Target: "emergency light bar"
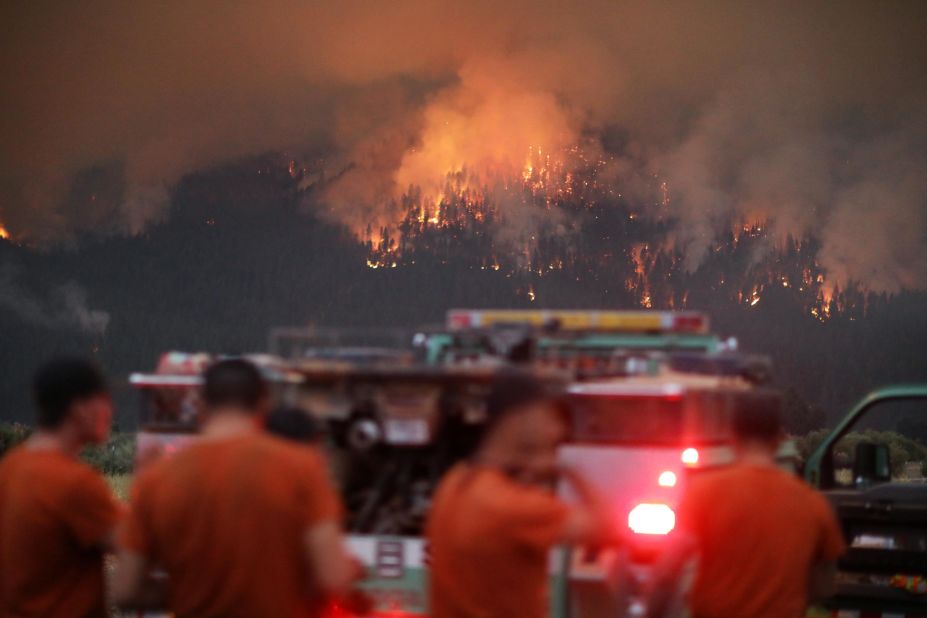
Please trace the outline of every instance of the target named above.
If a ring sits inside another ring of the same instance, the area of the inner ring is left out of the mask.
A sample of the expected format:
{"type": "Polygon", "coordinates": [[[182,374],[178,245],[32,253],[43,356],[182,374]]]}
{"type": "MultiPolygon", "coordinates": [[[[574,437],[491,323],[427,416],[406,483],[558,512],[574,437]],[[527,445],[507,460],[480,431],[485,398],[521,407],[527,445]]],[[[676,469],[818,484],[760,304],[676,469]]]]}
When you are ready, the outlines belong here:
{"type": "Polygon", "coordinates": [[[135,387],[144,388],[149,387],[186,388],[202,386],[203,381],[200,375],[172,375],[152,374],[134,373],[129,376],[129,384],[135,387]]]}
{"type": "Polygon", "coordinates": [[[646,332],[663,333],[706,334],[709,326],[707,316],[697,312],[637,311],[527,310],[473,310],[453,309],[447,312],[447,328],[452,331],[507,325],[519,325],[563,331],[604,331],[638,333],[646,332]]]}

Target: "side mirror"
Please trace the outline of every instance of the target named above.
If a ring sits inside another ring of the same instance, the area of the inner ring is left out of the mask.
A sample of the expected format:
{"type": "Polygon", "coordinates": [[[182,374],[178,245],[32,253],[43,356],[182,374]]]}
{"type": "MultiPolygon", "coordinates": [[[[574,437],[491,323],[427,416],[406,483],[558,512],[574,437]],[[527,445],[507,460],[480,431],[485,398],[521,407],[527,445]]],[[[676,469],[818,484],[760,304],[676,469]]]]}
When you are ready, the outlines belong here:
{"type": "Polygon", "coordinates": [[[853,473],[854,484],[858,487],[863,487],[878,483],[891,481],[891,466],[889,449],[887,445],[862,442],[856,445],[853,473]]]}

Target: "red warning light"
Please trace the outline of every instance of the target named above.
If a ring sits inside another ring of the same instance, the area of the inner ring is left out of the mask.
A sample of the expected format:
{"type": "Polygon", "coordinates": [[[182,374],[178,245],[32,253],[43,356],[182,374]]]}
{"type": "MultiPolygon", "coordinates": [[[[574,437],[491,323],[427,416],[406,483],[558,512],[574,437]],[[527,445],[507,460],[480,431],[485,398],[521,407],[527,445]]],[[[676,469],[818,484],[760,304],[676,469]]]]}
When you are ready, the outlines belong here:
{"type": "Polygon", "coordinates": [[[635,534],[656,535],[667,535],[675,528],[676,519],[674,511],[667,504],[655,503],[640,503],[630,511],[628,518],[628,526],[635,534]]]}
{"type": "Polygon", "coordinates": [[[690,465],[696,465],[699,461],[699,453],[697,449],[690,447],[684,450],[681,455],[681,460],[683,464],[690,465]]]}

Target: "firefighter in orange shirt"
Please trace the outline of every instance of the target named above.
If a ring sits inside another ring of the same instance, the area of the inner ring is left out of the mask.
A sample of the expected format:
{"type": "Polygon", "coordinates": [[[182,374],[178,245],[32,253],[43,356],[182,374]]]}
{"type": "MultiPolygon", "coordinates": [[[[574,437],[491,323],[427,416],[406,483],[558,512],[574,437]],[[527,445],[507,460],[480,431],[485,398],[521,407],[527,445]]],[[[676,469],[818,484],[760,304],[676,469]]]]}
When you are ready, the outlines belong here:
{"type": "Polygon", "coordinates": [[[104,443],[109,436],[112,413],[112,404],[104,376],[94,364],[81,359],[61,358],[47,364],[37,372],[34,382],[34,395],[37,407],[37,429],[31,437],[0,460],[0,616],[108,616],[104,598],[103,553],[110,546],[121,510],[104,479],[77,457],[85,446],[104,443]]]}
{"type": "Polygon", "coordinates": [[[503,376],[495,384],[487,401],[489,424],[475,457],[452,468],[438,487],[427,526],[428,543],[431,550],[430,599],[432,618],[541,618],[548,615],[547,570],[549,551],[556,544],[596,542],[612,537],[610,521],[602,504],[582,479],[558,467],[557,446],[566,438],[568,425],[562,408],[537,380],[519,375],[503,376]],[[575,505],[563,502],[550,490],[555,480],[564,473],[581,501],[575,505]]]}
{"type": "Polygon", "coordinates": [[[221,360],[205,371],[203,393],[205,407],[200,439],[177,454],[151,464],[137,479],[132,495],[131,512],[120,534],[119,562],[113,584],[113,597],[123,607],[144,606],[148,600],[147,575],[152,567],[161,567],[168,575],[168,606],[179,617],[218,616],[318,616],[327,601],[344,597],[360,573],[347,552],[341,528],[342,507],[321,454],[313,447],[292,444],[265,434],[260,422],[268,407],[269,391],[257,369],[245,360],[221,360]]]}
{"type": "Polygon", "coordinates": [[[801,618],[809,601],[832,593],[836,561],[845,549],[841,529],[826,499],[801,480],[777,467],[774,456],[783,437],[781,422],[781,397],[776,392],[761,390],[738,398],[733,417],[735,460],[732,466],[693,478],[680,504],[677,549],[666,555],[657,570],[649,615],[660,618],[685,563],[692,557],[698,557],[695,580],[689,603],[694,618],[725,618],[738,615],[747,618],[801,618]]]}

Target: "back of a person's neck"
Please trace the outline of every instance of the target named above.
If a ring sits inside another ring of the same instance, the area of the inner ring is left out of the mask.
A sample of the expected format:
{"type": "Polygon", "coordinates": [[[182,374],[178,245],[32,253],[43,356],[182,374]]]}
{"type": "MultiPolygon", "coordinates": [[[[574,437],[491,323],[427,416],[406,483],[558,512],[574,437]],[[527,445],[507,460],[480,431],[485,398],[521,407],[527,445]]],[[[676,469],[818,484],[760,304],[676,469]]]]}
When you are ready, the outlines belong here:
{"type": "Polygon", "coordinates": [[[213,411],[201,427],[201,435],[206,438],[213,439],[229,438],[254,434],[258,431],[255,417],[247,411],[229,408],[213,411]]]}
{"type": "Polygon", "coordinates": [[[481,449],[476,453],[471,462],[476,467],[486,469],[493,469],[501,472],[507,470],[509,461],[499,449],[490,447],[481,449]]]}
{"type": "Polygon", "coordinates": [[[39,429],[31,435],[25,444],[26,450],[35,451],[41,451],[56,452],[75,457],[79,455],[85,444],[74,436],[72,432],[68,431],[64,428],[54,430],[44,429],[39,429]]]}
{"type": "Polygon", "coordinates": [[[746,446],[738,449],[736,458],[738,463],[745,465],[760,467],[768,467],[772,468],[776,466],[775,455],[766,448],[746,446]]]}

